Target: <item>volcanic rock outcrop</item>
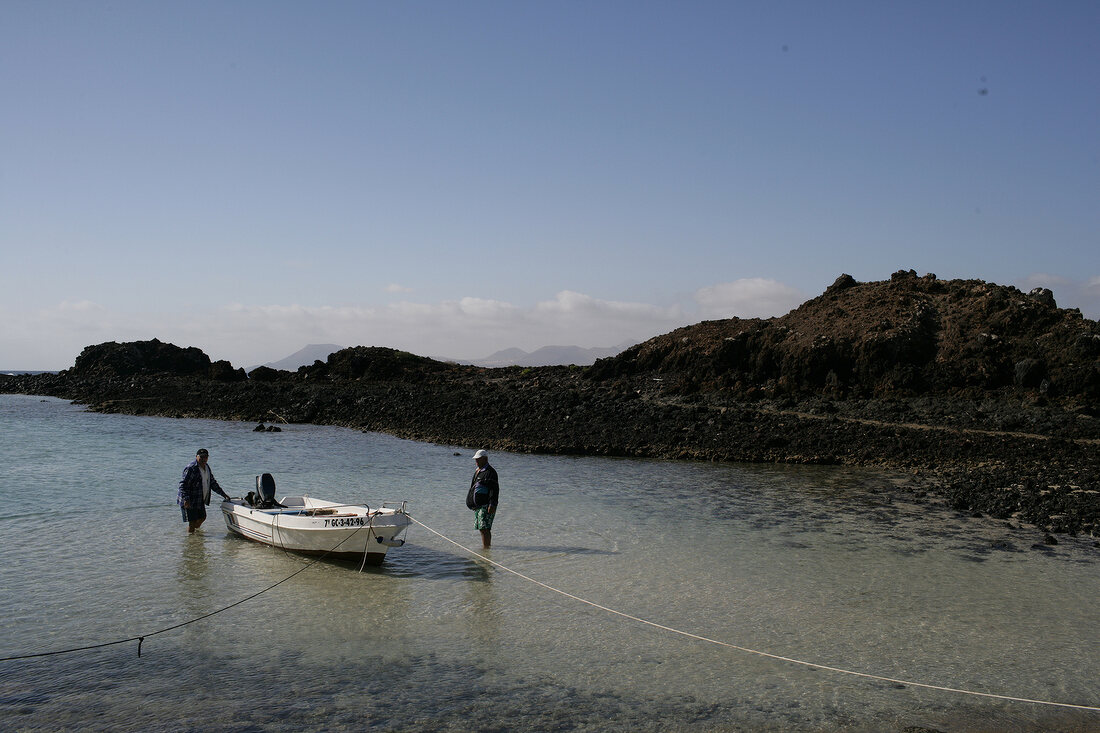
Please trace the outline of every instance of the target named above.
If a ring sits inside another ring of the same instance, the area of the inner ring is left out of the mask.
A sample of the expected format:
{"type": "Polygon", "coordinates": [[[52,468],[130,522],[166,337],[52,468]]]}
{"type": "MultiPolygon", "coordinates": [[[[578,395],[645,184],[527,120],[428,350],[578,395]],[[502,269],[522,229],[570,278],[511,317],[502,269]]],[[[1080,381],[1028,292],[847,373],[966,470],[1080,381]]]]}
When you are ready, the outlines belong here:
{"type": "Polygon", "coordinates": [[[220,381],[243,381],[248,377],[243,369],[234,369],[228,361],[222,360],[214,362],[203,352],[196,347],[182,348],[153,339],[149,341],[123,343],[109,342],[86,347],[76,359],[71,373],[75,376],[92,379],[161,374],[202,377],[220,381]]]}
{"type": "Polygon", "coordinates": [[[668,388],[682,394],[718,392],[741,397],[818,395],[837,399],[934,395],[974,399],[996,394],[1037,392],[1048,397],[1058,396],[1084,406],[1100,401],[1100,329],[1097,322],[1083,318],[1078,310],[1058,310],[1050,290],[1041,289],[1028,293],[979,281],[944,281],[907,271],[895,273],[890,281],[860,284],[844,274],[820,296],[780,318],[712,321],[683,328],[638,345],[617,356],[597,362],[588,374],[593,380],[658,373],[673,380],[668,388]]]}
{"type": "Polygon", "coordinates": [[[89,346],[65,372],[0,379],[0,391],[53,395],[80,401],[99,411],[243,420],[250,426],[273,419],[341,425],[438,443],[538,452],[734,461],[813,463],[879,467],[909,478],[909,489],[965,511],[1033,523],[1055,532],[1100,532],[1100,325],[1073,309],[1058,309],[1050,290],[1022,291],[977,280],[943,280],[902,270],[886,281],[861,283],[843,274],[827,291],[780,318],[710,320],[662,335],[588,367],[484,368],[446,363],[383,347],[353,347],[291,373],[260,366],[247,375],[194,349],[154,341],[89,346]]]}

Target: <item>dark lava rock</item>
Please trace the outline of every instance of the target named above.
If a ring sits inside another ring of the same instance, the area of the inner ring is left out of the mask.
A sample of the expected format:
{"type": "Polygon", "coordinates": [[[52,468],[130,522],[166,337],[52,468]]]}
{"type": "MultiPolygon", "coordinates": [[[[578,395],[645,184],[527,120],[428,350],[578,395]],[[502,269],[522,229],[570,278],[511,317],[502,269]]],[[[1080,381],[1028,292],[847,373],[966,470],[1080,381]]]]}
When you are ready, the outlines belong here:
{"type": "Polygon", "coordinates": [[[1040,360],[1032,358],[1027,358],[1017,362],[1014,366],[1014,382],[1017,386],[1027,388],[1036,388],[1040,387],[1045,377],[1045,367],[1040,360]]]}
{"type": "Polygon", "coordinates": [[[124,343],[110,342],[86,347],[77,358],[71,373],[75,377],[98,379],[146,374],[159,374],[181,376],[195,376],[223,382],[243,381],[248,377],[243,369],[234,369],[228,361],[222,360],[212,362],[206,354],[196,347],[184,348],[154,340],[124,343]]]}
{"type": "Polygon", "coordinates": [[[278,370],[265,366],[258,366],[248,373],[248,379],[258,382],[274,382],[293,379],[294,374],[283,370],[278,370]]]}
{"type": "Polygon", "coordinates": [[[1057,309],[1053,297],[975,280],[943,280],[903,269],[886,281],[861,283],[843,274],[822,294],[780,318],[711,320],[664,334],[587,367],[485,368],[445,363],[390,348],[357,346],[291,372],[260,366],[247,375],[194,349],[153,341],[87,346],[72,369],[57,373],[0,378],[0,391],[48,395],[81,401],[96,411],[236,420],[322,423],[383,432],[415,440],[526,452],[866,466],[908,475],[909,494],[972,514],[1036,525],[1049,532],[1100,533],[1100,324],[1071,309],[1057,309]]]}
{"type": "Polygon", "coordinates": [[[660,375],[670,388],[682,394],[715,392],[745,398],[818,395],[835,398],[905,398],[928,394],[974,398],[995,392],[1019,394],[1039,390],[1045,379],[1064,398],[1100,401],[1100,325],[1074,310],[1059,310],[1051,298],[1024,295],[1017,289],[974,280],[941,281],[932,276],[919,277],[911,270],[895,273],[889,281],[859,284],[843,275],[820,296],[779,318],[709,321],[676,330],[598,362],[587,372],[592,380],[610,380],[660,375]]]}
{"type": "Polygon", "coordinates": [[[460,367],[410,353],[389,348],[359,346],[338,351],[330,355],[327,362],[316,361],[314,365],[300,368],[298,373],[307,378],[351,379],[356,380],[399,380],[419,383],[430,376],[460,369],[460,367]]]}
{"type": "Polygon", "coordinates": [[[184,348],[154,340],[125,343],[109,342],[86,347],[76,359],[73,371],[74,375],[83,377],[124,376],[147,373],[161,373],[179,375],[211,375],[211,359],[197,347],[184,348]]]}
{"type": "Polygon", "coordinates": [[[1052,307],[1057,307],[1055,299],[1052,291],[1042,287],[1032,289],[1028,294],[1029,297],[1041,303],[1046,306],[1052,307]]]}
{"type": "Polygon", "coordinates": [[[243,381],[247,379],[247,375],[243,368],[234,369],[228,360],[219,360],[212,363],[209,370],[211,380],[228,382],[243,381]]]}

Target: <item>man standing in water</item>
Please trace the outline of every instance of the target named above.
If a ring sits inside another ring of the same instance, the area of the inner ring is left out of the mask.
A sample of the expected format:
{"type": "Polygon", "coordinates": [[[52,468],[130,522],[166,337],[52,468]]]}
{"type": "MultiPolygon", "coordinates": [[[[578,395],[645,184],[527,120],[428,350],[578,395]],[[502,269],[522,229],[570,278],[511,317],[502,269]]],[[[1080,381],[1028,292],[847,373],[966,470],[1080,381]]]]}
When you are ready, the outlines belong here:
{"type": "Polygon", "coordinates": [[[487,451],[479,450],[473,455],[477,467],[473,476],[467,498],[467,506],[475,512],[475,529],[480,530],[483,542],[483,548],[487,549],[491,548],[491,530],[497,506],[499,493],[499,485],[497,473],[493,467],[489,465],[487,451]]]}
{"type": "Polygon", "coordinates": [[[177,502],[181,508],[183,520],[188,523],[188,533],[193,534],[206,519],[206,507],[209,503],[212,490],[228,501],[229,497],[220,487],[207,463],[209,454],[207,449],[202,448],[197,451],[195,460],[185,467],[178,489],[177,502]]]}

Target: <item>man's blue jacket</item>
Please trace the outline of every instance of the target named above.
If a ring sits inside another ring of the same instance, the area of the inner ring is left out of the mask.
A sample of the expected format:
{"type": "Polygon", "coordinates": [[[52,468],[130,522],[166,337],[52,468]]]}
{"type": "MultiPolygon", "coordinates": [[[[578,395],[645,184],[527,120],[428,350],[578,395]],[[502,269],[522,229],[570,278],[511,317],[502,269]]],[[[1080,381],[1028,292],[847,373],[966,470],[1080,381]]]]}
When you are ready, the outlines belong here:
{"type": "MultiPolygon", "coordinates": [[[[184,470],[178,489],[177,504],[182,507],[186,501],[192,506],[197,506],[203,502],[202,477],[196,460],[187,465],[184,470]]],[[[214,477],[212,470],[208,464],[207,468],[209,472],[211,493],[218,493],[226,499],[230,498],[222,489],[214,477]]],[[[204,503],[209,504],[208,497],[204,503]]]]}

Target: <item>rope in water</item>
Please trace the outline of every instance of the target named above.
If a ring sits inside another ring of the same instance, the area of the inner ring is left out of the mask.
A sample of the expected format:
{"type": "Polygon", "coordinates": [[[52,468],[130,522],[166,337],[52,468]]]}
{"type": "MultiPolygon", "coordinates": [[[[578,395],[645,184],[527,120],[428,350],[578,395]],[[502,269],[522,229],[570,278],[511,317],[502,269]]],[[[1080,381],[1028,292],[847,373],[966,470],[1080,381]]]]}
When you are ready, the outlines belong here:
{"type": "MultiPolygon", "coordinates": [[[[97,644],[52,651],[0,657],[0,662],[4,662],[51,656],[90,650],[132,642],[138,642],[137,654],[140,658],[143,643],[146,638],[168,632],[211,617],[233,608],[261,595],[284,583],[322,560],[366,527],[358,527],[339,543],[286,577],[263,589],[231,604],[195,618],[139,636],[135,636],[97,644]]],[[[373,517],[368,527],[373,534],[373,517]]],[[[279,547],[285,552],[285,548],[279,547]]]]}
{"type": "Polygon", "coordinates": [[[1090,711],[1100,712],[1100,706],[1074,704],[996,694],[911,681],[835,667],[801,660],[757,650],[710,638],[664,625],[604,606],[554,587],[500,564],[457,542],[410,516],[411,520],[442,539],[458,547],[479,560],[543,588],[592,607],[629,620],[697,640],[776,660],[851,676],[933,690],[1017,702],[1035,704],[1090,711]]]}
{"type": "Polygon", "coordinates": [[[144,640],[149,637],[171,631],[211,617],[244,603],[286,582],[324,557],[321,556],[283,579],[266,588],[224,607],[192,619],[139,636],[135,636],[103,643],[46,652],[18,655],[0,658],[0,662],[51,656],[106,647],[136,641],[138,642],[138,656],[141,657],[141,647],[144,640]]]}
{"type": "MultiPolygon", "coordinates": [[[[449,543],[463,550],[475,558],[538,586],[608,613],[652,627],[701,641],[771,659],[852,676],[933,690],[1008,701],[1100,712],[1100,706],[1083,705],[989,693],[900,679],[815,663],[753,649],[714,639],[661,624],[613,609],[556,588],[496,562],[457,542],[409,515],[410,520],[449,543]]],[[[242,604],[279,586],[320,561],[353,536],[355,531],[333,548],[274,584],[224,607],[189,620],[142,635],[96,644],[51,651],[2,657],[0,662],[37,658],[90,650],[137,641],[139,658],[145,638],[168,632],[211,617],[242,604]]]]}

